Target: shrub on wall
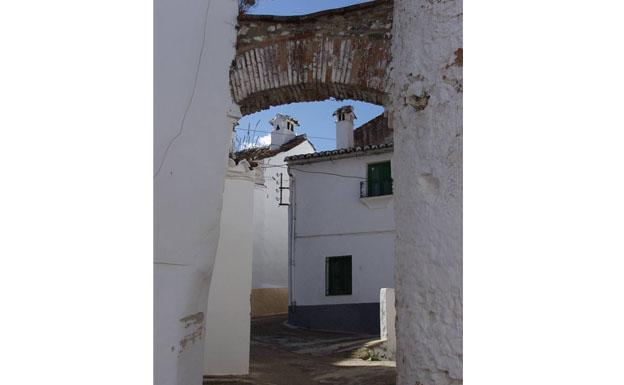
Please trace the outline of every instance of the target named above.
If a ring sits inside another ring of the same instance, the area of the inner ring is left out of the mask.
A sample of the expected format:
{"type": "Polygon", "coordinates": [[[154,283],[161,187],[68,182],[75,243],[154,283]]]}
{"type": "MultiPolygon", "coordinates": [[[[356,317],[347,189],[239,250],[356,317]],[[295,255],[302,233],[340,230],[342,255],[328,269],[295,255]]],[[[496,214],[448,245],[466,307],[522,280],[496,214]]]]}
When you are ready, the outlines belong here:
{"type": "Polygon", "coordinates": [[[238,5],[239,10],[239,14],[243,14],[245,13],[251,8],[256,5],[256,0],[239,0],[238,5]]]}

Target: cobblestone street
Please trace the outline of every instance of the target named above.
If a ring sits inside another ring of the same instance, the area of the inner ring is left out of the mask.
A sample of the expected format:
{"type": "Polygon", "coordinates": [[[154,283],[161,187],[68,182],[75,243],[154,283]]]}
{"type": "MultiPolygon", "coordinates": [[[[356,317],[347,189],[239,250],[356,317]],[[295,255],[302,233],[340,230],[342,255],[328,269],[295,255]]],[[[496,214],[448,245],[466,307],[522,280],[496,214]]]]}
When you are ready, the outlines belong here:
{"type": "Polygon", "coordinates": [[[285,325],[286,316],[252,320],[251,333],[250,374],[246,376],[205,377],[204,385],[236,385],[240,384],[267,385],[307,385],[311,384],[372,385],[395,385],[396,370],[394,361],[381,361],[365,360],[359,357],[366,356],[365,346],[369,346],[376,341],[377,336],[372,336],[310,331],[291,328],[285,325]]]}

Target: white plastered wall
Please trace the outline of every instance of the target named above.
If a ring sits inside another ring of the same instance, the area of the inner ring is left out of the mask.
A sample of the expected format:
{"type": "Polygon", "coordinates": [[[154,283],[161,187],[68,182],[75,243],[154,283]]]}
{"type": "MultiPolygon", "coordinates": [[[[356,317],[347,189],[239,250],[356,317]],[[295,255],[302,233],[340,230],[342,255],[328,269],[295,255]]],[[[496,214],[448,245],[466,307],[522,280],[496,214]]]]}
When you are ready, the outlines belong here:
{"type": "Polygon", "coordinates": [[[231,105],[228,75],[230,65],[235,53],[237,2],[233,0],[156,0],[154,4],[154,201],[154,384],[159,385],[199,385],[202,381],[205,313],[212,271],[218,244],[220,216],[228,149],[232,126],[226,115],[231,105]]]}
{"type": "Polygon", "coordinates": [[[395,237],[393,196],[382,197],[386,200],[379,208],[370,208],[360,198],[360,182],[367,177],[367,164],[390,160],[394,155],[386,153],[301,164],[291,164],[290,171],[294,177],[295,195],[294,204],[291,208],[295,212],[293,257],[294,265],[291,272],[291,302],[296,302],[297,306],[379,302],[380,288],[394,286],[394,245],[395,237]],[[325,296],[325,257],[352,255],[352,296],[325,296]],[[337,174],[342,176],[328,175],[327,173],[337,174]]]}
{"type": "MultiPolygon", "coordinates": [[[[279,174],[283,174],[283,186],[289,187],[289,177],[284,159],[288,156],[314,152],[314,148],[307,140],[293,148],[263,160],[260,166],[263,173],[263,185],[256,184],[254,194],[254,240],[253,263],[253,288],[288,288],[288,206],[279,206],[279,174]]],[[[283,190],[283,203],[289,204],[289,190],[283,190]]]]}
{"type": "Polygon", "coordinates": [[[394,358],[396,354],[396,336],[395,321],[396,317],[395,298],[395,293],[393,288],[382,288],[380,291],[380,339],[385,340],[388,355],[390,358],[394,358]]]}
{"type": "Polygon", "coordinates": [[[204,362],[204,375],[224,375],[247,374],[249,370],[250,326],[250,303],[252,260],[253,226],[253,199],[254,171],[250,170],[247,161],[243,160],[236,167],[232,161],[226,178],[221,219],[219,244],[211,282],[206,317],[206,328],[204,362]]]}
{"type": "Polygon", "coordinates": [[[463,383],[462,362],[462,83],[462,2],[458,0],[439,2],[424,0],[395,0],[394,5],[392,60],[389,94],[390,123],[394,130],[395,158],[402,160],[393,164],[397,235],[396,252],[397,369],[399,385],[440,385],[459,384],[463,383]]]}

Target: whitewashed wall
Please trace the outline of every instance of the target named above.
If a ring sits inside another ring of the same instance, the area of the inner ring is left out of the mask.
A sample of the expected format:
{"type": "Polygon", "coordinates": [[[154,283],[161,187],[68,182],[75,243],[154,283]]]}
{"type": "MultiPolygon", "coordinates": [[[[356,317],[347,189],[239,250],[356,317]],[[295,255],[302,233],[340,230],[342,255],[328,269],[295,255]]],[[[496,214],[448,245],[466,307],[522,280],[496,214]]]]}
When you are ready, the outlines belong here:
{"type": "Polygon", "coordinates": [[[323,172],[365,178],[367,174],[367,164],[390,160],[393,153],[380,154],[304,164],[292,164],[290,170],[294,177],[295,195],[293,210],[295,217],[295,232],[293,256],[294,266],[291,276],[291,301],[295,301],[298,306],[355,303],[379,303],[380,288],[394,286],[394,208],[392,196],[384,197],[386,203],[380,208],[369,208],[360,198],[360,179],[348,178],[309,172],[323,172]],[[325,257],[352,255],[352,296],[325,296],[325,257]]]}
{"type": "MultiPolygon", "coordinates": [[[[284,159],[286,156],[315,152],[313,147],[309,142],[305,141],[296,147],[270,158],[264,159],[261,166],[263,171],[263,179],[264,185],[256,185],[254,193],[254,240],[253,263],[253,288],[286,288],[288,284],[288,206],[278,206],[279,193],[277,189],[279,185],[279,174],[283,173],[283,185],[289,187],[289,177],[284,159]]],[[[289,203],[289,190],[283,190],[283,203],[289,203]]]]}
{"type": "Polygon", "coordinates": [[[154,371],[154,384],[159,385],[198,385],[202,383],[204,321],[212,270],[217,248],[222,197],[231,127],[226,112],[230,106],[228,75],[235,49],[237,5],[236,0],[156,0],[154,4],[154,94],[154,371]]]}
{"type": "Polygon", "coordinates": [[[462,100],[463,94],[462,1],[394,0],[392,67],[390,78],[390,122],[394,130],[395,157],[402,160],[393,164],[397,235],[396,254],[397,368],[399,385],[440,385],[461,384],[463,380],[462,365],[462,166],[462,100]]]}
{"type": "Polygon", "coordinates": [[[310,237],[300,237],[296,239],[294,286],[292,291],[293,299],[298,306],[358,303],[372,303],[379,302],[379,290],[384,287],[394,285],[394,240],[395,234],[391,229],[385,232],[353,234],[329,235],[310,237]],[[325,257],[342,255],[352,255],[352,294],[343,296],[325,296],[325,257]]]}
{"type": "Polygon", "coordinates": [[[396,319],[395,296],[394,288],[382,288],[380,291],[380,339],[385,340],[388,356],[390,358],[395,358],[396,352],[396,319]]]}
{"type": "Polygon", "coordinates": [[[226,178],[221,219],[219,244],[211,282],[206,317],[206,328],[204,362],[204,375],[224,375],[245,374],[249,373],[250,325],[250,304],[253,232],[253,196],[254,172],[249,170],[248,163],[244,160],[235,167],[232,162],[226,178]]]}

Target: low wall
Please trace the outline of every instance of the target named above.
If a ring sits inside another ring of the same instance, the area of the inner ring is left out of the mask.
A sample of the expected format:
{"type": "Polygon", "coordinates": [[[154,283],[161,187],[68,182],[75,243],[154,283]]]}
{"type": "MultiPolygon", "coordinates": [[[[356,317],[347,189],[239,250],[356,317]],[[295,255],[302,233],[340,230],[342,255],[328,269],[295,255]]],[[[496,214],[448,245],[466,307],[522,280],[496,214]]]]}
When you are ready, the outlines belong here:
{"type": "Polygon", "coordinates": [[[394,288],[382,288],[380,291],[380,339],[386,340],[387,351],[391,357],[395,357],[396,351],[396,341],[395,322],[396,316],[394,288]]]}
{"type": "Polygon", "coordinates": [[[251,294],[251,317],[257,317],[288,314],[288,288],[284,287],[285,288],[260,288],[252,289],[251,294]]]}

